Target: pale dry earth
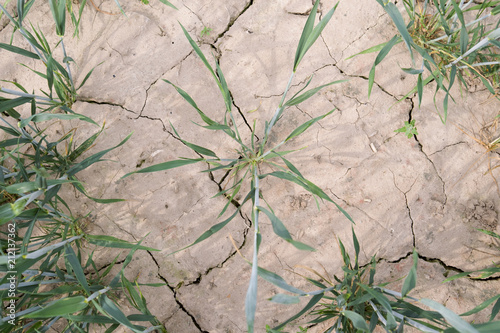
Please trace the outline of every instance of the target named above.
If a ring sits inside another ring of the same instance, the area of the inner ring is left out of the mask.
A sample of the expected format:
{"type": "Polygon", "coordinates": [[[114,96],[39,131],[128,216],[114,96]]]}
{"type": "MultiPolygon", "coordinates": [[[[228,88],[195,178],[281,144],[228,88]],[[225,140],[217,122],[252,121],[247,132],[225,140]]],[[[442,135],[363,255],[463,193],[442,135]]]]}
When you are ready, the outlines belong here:
{"type": "MultiPolygon", "coordinates": [[[[245,332],[244,300],[251,268],[236,252],[230,237],[246,258],[251,258],[253,240],[248,206],[223,230],[205,242],[174,255],[169,254],[193,242],[200,234],[235,211],[234,204],[220,220],[218,214],[227,201],[223,196],[211,199],[225,184],[222,173],[200,173],[207,165],[196,164],[180,169],[119,179],[126,173],[154,164],[182,157],[198,157],[173,135],[170,122],[184,140],[205,146],[226,157],[235,157],[234,146],[225,135],[199,128],[197,112],[162,79],[167,79],[187,91],[207,115],[221,121],[225,106],[213,78],[189,45],[177,21],[183,24],[211,61],[211,54],[218,58],[231,92],[240,132],[250,140],[250,127],[256,119],[257,133],[262,133],[265,119],[270,119],[280,99],[292,68],[296,45],[313,2],[306,0],[247,0],[171,1],[179,8],[178,12],[155,0],[146,6],[137,1],[122,1],[127,16],[102,14],[89,6],[85,7],[79,39],[66,38],[66,48],[76,63],[76,79],[79,83],[90,69],[97,65],[73,109],[107,126],[93,152],[113,146],[133,132],[131,140],[108,156],[111,161],[98,164],[80,174],[91,194],[100,198],[125,198],[127,202],[100,206],[73,192],[68,192],[81,215],[91,211],[88,232],[110,235],[156,248],[160,252],[138,252],[127,273],[141,283],[167,283],[161,288],[142,288],[151,310],[170,332],[245,332]],[[204,27],[212,29],[208,35],[200,35],[204,27]]],[[[412,296],[432,298],[461,314],[500,291],[499,280],[479,281],[464,279],[442,284],[445,277],[460,271],[485,268],[498,260],[499,244],[475,228],[498,231],[499,193],[494,180],[499,170],[488,173],[488,162],[499,158],[472,139],[497,116],[500,103],[479,87],[470,93],[453,92],[457,103],[451,103],[447,124],[443,124],[436,113],[432,98],[434,87],[428,86],[420,109],[416,95],[397,103],[417,82],[399,69],[411,65],[408,53],[401,44],[378,66],[372,97],[368,99],[368,73],[376,55],[368,54],[345,60],[349,56],[387,40],[397,31],[375,0],[343,1],[320,37],[302,61],[293,84],[292,94],[303,86],[309,76],[314,73],[313,86],[344,78],[350,81],[328,87],[306,102],[289,110],[280,121],[273,142],[277,142],[302,123],[337,107],[336,111],[289,144],[289,148],[305,148],[289,156],[304,176],[322,188],[352,216],[362,249],[360,261],[366,265],[374,254],[379,264],[377,281],[398,281],[389,286],[397,290],[411,266],[411,252],[415,246],[419,254],[418,285],[412,296]],[[412,118],[417,121],[418,135],[409,139],[393,131],[412,118]]],[[[311,195],[293,184],[268,178],[263,181],[264,195],[295,238],[318,249],[313,253],[299,251],[274,235],[269,221],[263,220],[260,266],[279,274],[296,287],[312,290],[302,277],[293,273],[310,274],[296,265],[340,275],[341,258],[336,236],[352,250],[351,223],[331,204],[321,203],[319,212],[311,195]]],[[[274,304],[266,300],[280,290],[261,279],[256,324],[257,332],[264,332],[265,324],[274,325],[293,315],[307,300],[294,307],[274,304]]],[[[0,70],[5,78],[15,78],[29,89],[43,87],[43,83],[16,62],[8,52],[0,51],[0,70]]],[[[55,42],[54,26],[48,6],[38,4],[28,18],[55,42]]],[[[99,128],[78,122],[60,124],[62,133],[76,126],[81,141],[99,128]]],[[[98,261],[104,268],[118,252],[109,250],[97,253],[98,261]]],[[[2,20],[1,42],[8,42],[12,29],[2,20]]],[[[112,0],[101,3],[101,10],[119,12],[112,0]]],[[[336,2],[323,0],[320,15],[332,7],[336,2]]],[[[17,35],[14,45],[25,45],[17,35]]],[[[313,327],[307,332],[320,332],[322,327],[313,327]]],[[[306,317],[295,325],[305,326],[306,317]]],[[[28,66],[36,63],[23,59],[28,66]]]]}

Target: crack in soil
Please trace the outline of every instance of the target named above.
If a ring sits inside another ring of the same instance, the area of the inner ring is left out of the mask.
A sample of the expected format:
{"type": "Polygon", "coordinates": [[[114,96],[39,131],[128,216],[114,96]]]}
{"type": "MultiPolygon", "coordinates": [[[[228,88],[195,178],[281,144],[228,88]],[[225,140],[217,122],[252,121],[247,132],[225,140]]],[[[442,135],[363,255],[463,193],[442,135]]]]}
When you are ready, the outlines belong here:
{"type": "Polygon", "coordinates": [[[380,18],[384,16],[385,14],[385,12],[377,16],[376,23],[366,28],[364,32],[357,38],[347,45],[341,52],[342,56],[344,54],[345,50],[346,50],[352,45],[358,41],[370,30],[377,26],[379,23],[380,18]]]}
{"type": "Polygon", "coordinates": [[[165,282],[166,286],[170,289],[173,294],[175,302],[179,306],[180,310],[184,312],[187,316],[189,316],[192,321],[194,325],[200,332],[205,333],[209,333],[209,332],[202,329],[200,325],[195,318],[182,303],[178,298],[177,292],[178,288],[174,287],[169,283],[167,279],[160,274],[160,266],[159,264],[153,255],[150,251],[147,251],[156,265],[158,269],[157,276],[160,279],[165,282]]]}
{"type": "MultiPolygon", "coordinates": [[[[239,214],[242,219],[246,222],[245,227],[243,231],[243,240],[240,246],[235,250],[230,253],[224,260],[220,262],[216,265],[208,268],[205,272],[199,274],[199,276],[193,281],[184,285],[187,286],[194,284],[199,284],[202,278],[211,272],[214,268],[222,268],[226,262],[234,256],[240,250],[246,245],[247,241],[247,236],[249,231],[252,224],[250,219],[241,211],[241,204],[236,200],[226,193],[223,194],[225,199],[229,201],[235,208],[239,210],[239,214]]],[[[219,192],[223,191],[221,184],[230,172],[230,170],[228,170],[220,182],[216,181],[212,171],[209,171],[208,174],[210,181],[217,185],[219,192]]],[[[169,134],[175,139],[179,141],[185,145],[185,143],[179,138],[175,135],[169,131],[165,131],[169,134]]],[[[194,152],[202,158],[204,157],[200,154],[196,152],[194,152]]],[[[207,163],[208,170],[210,170],[210,164],[207,163]]]]}
{"type": "Polygon", "coordinates": [[[416,246],[416,238],[414,230],[414,221],[412,217],[410,206],[408,202],[407,194],[410,192],[416,182],[417,178],[416,177],[414,181],[411,185],[409,189],[405,192],[400,189],[397,185],[394,172],[393,171],[389,169],[393,176],[393,183],[396,188],[404,195],[406,208],[408,213],[408,216],[411,222],[410,227],[412,235],[412,245],[414,249],[416,246]]]}
{"type": "MultiPolygon", "coordinates": [[[[446,205],[448,197],[447,198],[445,183],[443,179],[439,173],[434,163],[423,149],[423,146],[416,135],[414,135],[414,138],[418,144],[419,150],[431,164],[433,169],[440,181],[442,185],[442,190],[444,197],[444,202],[442,203],[443,207],[446,205]]],[[[409,118],[408,122],[411,123],[412,119],[412,113],[415,107],[415,104],[412,98],[407,98],[410,102],[411,103],[411,107],[409,113],[409,118]]]]}
{"type": "Polygon", "coordinates": [[[124,107],[123,105],[115,103],[103,101],[98,101],[89,99],[81,98],[77,98],[77,101],[91,104],[104,105],[114,106],[119,107],[124,110],[128,112],[136,114],[136,112],[132,110],[130,110],[124,107]]]}
{"type": "Polygon", "coordinates": [[[239,18],[241,16],[254,4],[254,0],[250,0],[243,9],[240,13],[230,20],[225,30],[220,33],[216,38],[211,45],[213,46],[213,45],[217,43],[217,41],[225,35],[239,18]]]}
{"type": "Polygon", "coordinates": [[[467,144],[468,146],[468,143],[464,141],[460,141],[452,144],[449,144],[445,146],[441,149],[430,154],[428,155],[431,156],[435,154],[439,153],[450,147],[461,144],[467,144]]]}

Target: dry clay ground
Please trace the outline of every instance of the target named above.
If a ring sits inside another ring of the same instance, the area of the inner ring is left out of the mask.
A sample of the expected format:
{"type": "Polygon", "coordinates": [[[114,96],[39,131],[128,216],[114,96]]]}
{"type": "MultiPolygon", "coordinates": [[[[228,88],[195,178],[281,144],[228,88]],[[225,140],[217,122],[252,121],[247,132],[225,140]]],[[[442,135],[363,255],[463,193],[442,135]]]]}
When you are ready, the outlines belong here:
{"type": "MultiPolygon", "coordinates": [[[[224,105],[216,84],[185,38],[177,21],[182,23],[205,52],[218,58],[234,100],[240,133],[250,140],[250,125],[257,119],[257,133],[262,133],[263,123],[273,115],[290,74],[297,42],[312,4],[309,0],[240,0],[174,1],[178,12],[154,0],[148,6],[136,1],[122,1],[127,16],[101,14],[88,5],[84,11],[79,39],[66,38],[66,49],[79,66],[74,68],[78,83],[92,67],[99,65],[83,89],[73,109],[107,126],[97,146],[87,154],[115,145],[133,131],[132,139],[108,156],[115,162],[102,162],[81,174],[90,193],[99,198],[125,198],[127,202],[100,206],[73,192],[68,192],[81,215],[91,210],[87,232],[111,235],[134,242],[145,237],[143,244],[162,250],[158,252],[138,252],[128,271],[129,279],[137,277],[140,283],[167,283],[161,288],[142,288],[152,311],[170,332],[245,332],[244,300],[251,268],[236,252],[230,240],[230,235],[246,258],[251,258],[253,238],[248,207],[220,233],[199,245],[169,257],[170,253],[190,243],[218,221],[217,216],[227,200],[221,196],[211,199],[225,183],[222,173],[200,173],[207,165],[195,164],[181,169],[120,179],[128,171],[180,157],[198,157],[172,135],[171,122],[183,138],[216,151],[219,156],[235,157],[234,146],[225,135],[202,129],[192,122],[200,122],[196,112],[163,79],[168,79],[188,92],[208,116],[222,121],[224,105]],[[212,30],[201,37],[204,27],[212,30]]],[[[328,87],[309,101],[286,111],[272,139],[275,144],[301,123],[337,107],[335,112],[309,129],[306,133],[291,143],[289,148],[308,147],[289,156],[303,174],[333,198],[356,220],[355,230],[362,245],[361,263],[366,264],[374,254],[378,261],[377,281],[394,281],[406,275],[411,266],[411,251],[415,246],[419,253],[418,284],[412,296],[432,298],[461,314],[500,291],[499,280],[477,281],[462,279],[442,285],[443,278],[460,271],[484,268],[498,260],[498,243],[474,228],[498,231],[499,192],[491,175],[487,174],[489,153],[471,137],[479,137],[480,129],[495,119],[500,105],[479,84],[461,98],[459,89],[453,92],[457,103],[451,103],[448,122],[444,126],[433,109],[433,85],[427,88],[420,110],[415,96],[393,105],[413,87],[416,80],[399,69],[411,64],[402,44],[378,67],[371,99],[367,99],[367,76],[376,55],[362,55],[346,61],[346,57],[387,40],[397,32],[388,17],[374,0],[342,1],[328,26],[303,60],[293,85],[292,93],[302,87],[309,75],[314,73],[313,86],[341,79],[350,81],[328,87]],[[416,119],[418,135],[410,139],[393,131],[410,119],[416,119]]],[[[341,256],[335,239],[336,235],[352,250],[351,223],[331,204],[321,203],[319,212],[311,195],[292,183],[266,178],[262,183],[265,197],[295,238],[318,249],[315,253],[301,252],[274,235],[270,223],[263,219],[260,265],[285,277],[288,282],[300,288],[313,289],[296,273],[310,274],[297,264],[340,275],[341,256]]],[[[294,307],[277,305],[265,300],[280,291],[261,279],[257,315],[257,332],[263,332],[266,324],[274,325],[295,313],[307,300],[294,307]]],[[[6,51],[0,52],[2,78],[15,78],[27,87],[42,88],[46,85],[20,66],[6,51]]],[[[55,43],[54,26],[48,5],[38,3],[29,16],[55,43]]],[[[80,122],[60,124],[64,132],[77,125],[80,142],[99,129],[80,122]]],[[[116,251],[101,251],[97,257],[103,267],[116,255],[116,251]]],[[[1,42],[8,42],[12,27],[2,24],[1,42]]],[[[101,10],[119,12],[112,0],[101,3],[101,10]]],[[[335,1],[323,0],[320,9],[321,14],[333,6],[335,1]]],[[[17,35],[14,45],[25,45],[17,35]]],[[[389,285],[400,289],[401,281],[389,285]]],[[[23,58],[28,66],[39,66],[23,58]]],[[[224,217],[235,211],[232,205],[224,217]]],[[[317,326],[308,332],[322,331],[317,326]]]]}

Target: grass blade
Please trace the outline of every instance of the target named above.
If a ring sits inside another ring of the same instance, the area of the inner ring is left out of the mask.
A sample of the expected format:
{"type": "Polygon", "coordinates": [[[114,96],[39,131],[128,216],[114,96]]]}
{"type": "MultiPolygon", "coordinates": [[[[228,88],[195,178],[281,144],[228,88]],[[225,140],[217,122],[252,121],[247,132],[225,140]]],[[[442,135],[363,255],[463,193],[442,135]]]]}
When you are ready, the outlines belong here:
{"type": "Polygon", "coordinates": [[[137,246],[137,244],[131,243],[124,240],[119,239],[112,236],[104,235],[93,235],[89,234],[84,237],[90,243],[101,247],[118,248],[126,249],[137,248],[138,250],[155,251],[160,251],[157,249],[153,248],[140,245],[141,246],[137,246]]]}
{"type": "Polygon", "coordinates": [[[127,177],[133,174],[140,173],[148,173],[162,171],[187,165],[199,162],[204,160],[203,158],[200,158],[196,159],[187,159],[175,160],[161,163],[150,166],[139,170],[128,173],[122,177],[122,179],[127,177]]]}
{"type": "Polygon", "coordinates": [[[77,257],[73,249],[70,245],[66,244],[64,248],[65,250],[65,257],[67,260],[78,281],[88,295],[90,295],[91,294],[89,286],[85,275],[81,266],[80,260],[77,257]]]}
{"type": "Polygon", "coordinates": [[[273,229],[276,235],[277,235],[294,246],[300,250],[311,251],[315,251],[315,249],[303,243],[293,240],[289,232],[284,225],[281,220],[279,220],[273,212],[269,211],[263,207],[258,206],[258,209],[266,214],[270,220],[272,224],[273,229]]]}
{"type": "Polygon", "coordinates": [[[374,81],[375,73],[375,69],[378,64],[384,59],[393,47],[395,45],[400,42],[400,38],[398,36],[394,36],[391,40],[387,42],[378,54],[372,67],[369,74],[368,99],[371,95],[372,88],[374,81]]]}
{"type": "Polygon", "coordinates": [[[77,164],[72,167],[67,171],[67,175],[70,177],[74,176],[74,175],[90,166],[91,165],[99,161],[100,161],[101,157],[102,157],[110,151],[115,149],[123,145],[131,137],[132,133],[131,133],[123,140],[117,145],[111,148],[104,150],[89,157],[77,164]]]}
{"type": "Polygon", "coordinates": [[[407,29],[402,16],[395,4],[389,1],[388,0],[385,4],[383,0],[377,0],[378,3],[382,5],[384,9],[392,19],[403,39],[410,53],[411,58],[414,63],[414,59],[411,44],[412,46],[412,39],[407,29]]]}
{"type": "Polygon", "coordinates": [[[2,48],[8,51],[24,56],[35,59],[40,59],[38,55],[32,52],[26,50],[9,44],[1,43],[0,44],[0,48],[2,48]]]}
{"type": "Polygon", "coordinates": [[[295,72],[300,62],[306,53],[309,49],[315,42],[331,18],[335,11],[338,5],[338,3],[329,11],[317,25],[313,30],[313,26],[319,1],[317,0],[312,9],[302,33],[296,53],[293,70],[295,72]]]}
{"type": "Polygon", "coordinates": [[[420,302],[425,305],[437,311],[457,330],[462,333],[479,333],[473,326],[466,322],[462,319],[456,314],[441,304],[429,299],[421,299],[420,302]]]}
{"type": "Polygon", "coordinates": [[[402,291],[402,296],[404,297],[416,286],[417,274],[418,255],[415,249],[414,248],[413,255],[413,265],[410,271],[403,284],[402,291]]]}
{"type": "Polygon", "coordinates": [[[273,328],[275,330],[279,330],[285,326],[290,322],[300,317],[310,309],[316,305],[323,297],[324,294],[320,293],[321,294],[315,295],[313,296],[303,309],[296,314],[279,325],[273,328]]]}
{"type": "Polygon", "coordinates": [[[79,114],[75,113],[71,114],[61,114],[43,113],[39,113],[31,116],[19,122],[19,127],[22,128],[26,126],[31,122],[35,123],[47,121],[54,119],[66,120],[77,119],[91,123],[98,126],[92,119],[86,116],[79,114]]]}
{"type": "Polygon", "coordinates": [[[342,314],[350,320],[355,328],[364,332],[369,332],[370,330],[363,317],[357,313],[352,311],[344,310],[346,311],[342,311],[342,314]]]}
{"type": "Polygon", "coordinates": [[[67,297],[50,302],[41,309],[35,311],[23,316],[23,318],[51,318],[68,314],[74,313],[81,310],[85,309],[88,305],[85,300],[85,296],[75,296],[73,297],[67,297]]]}
{"type": "Polygon", "coordinates": [[[301,134],[305,131],[312,125],[320,120],[321,120],[335,111],[335,108],[327,113],[321,116],[311,119],[298,127],[283,141],[286,142],[297,136],[301,134]]]}
{"type": "Polygon", "coordinates": [[[192,243],[187,246],[169,254],[167,255],[169,256],[184,250],[193,246],[197,244],[210,237],[219,231],[224,227],[239,213],[239,209],[237,209],[231,216],[222,222],[219,223],[213,226],[208,230],[206,231],[200,236],[192,243]]]}
{"type": "Polygon", "coordinates": [[[168,6],[169,6],[174,9],[178,10],[178,8],[176,8],[173,4],[166,0],[161,0],[159,1],[163,3],[168,6]]]}
{"type": "Polygon", "coordinates": [[[217,159],[219,158],[217,156],[212,150],[193,144],[186,141],[181,138],[180,137],[173,125],[170,123],[171,126],[174,132],[181,141],[182,142],[188,147],[195,151],[196,152],[202,155],[213,157],[217,159]]]}
{"type": "MultiPolygon", "coordinates": [[[[0,100],[0,112],[2,112],[10,110],[18,106],[31,102],[32,98],[30,97],[17,97],[19,98],[11,99],[4,99],[0,100]]],[[[23,127],[25,126],[21,126],[19,127],[23,127]]]]}
{"type": "Polygon", "coordinates": [[[320,86],[309,90],[299,96],[295,97],[295,96],[284,104],[284,106],[291,106],[299,104],[303,102],[308,99],[314,95],[319,91],[325,87],[335,84],[349,81],[347,80],[337,80],[320,86]]]}

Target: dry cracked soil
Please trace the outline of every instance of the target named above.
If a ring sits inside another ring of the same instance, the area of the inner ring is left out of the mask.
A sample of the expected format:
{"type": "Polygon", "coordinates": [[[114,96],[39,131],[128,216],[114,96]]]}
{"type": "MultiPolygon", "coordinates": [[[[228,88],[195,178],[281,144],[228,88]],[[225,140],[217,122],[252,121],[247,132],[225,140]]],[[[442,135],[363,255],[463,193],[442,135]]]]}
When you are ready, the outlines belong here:
{"type": "MultiPolygon", "coordinates": [[[[126,202],[99,206],[75,192],[67,193],[81,213],[91,212],[89,232],[113,236],[157,248],[160,252],[137,252],[126,274],[142,283],[166,283],[160,288],[142,288],[151,310],[171,332],[245,332],[244,300],[251,267],[238,255],[231,238],[243,256],[251,258],[253,240],[248,206],[223,230],[199,245],[169,256],[219,221],[217,215],[227,202],[223,196],[212,198],[226,183],[222,173],[200,173],[206,166],[199,164],[152,174],[139,174],[120,180],[126,172],[179,157],[198,157],[173,135],[170,122],[184,140],[203,145],[222,156],[235,157],[234,146],[224,135],[197,127],[198,113],[161,79],[167,79],[187,91],[206,114],[218,121],[223,116],[224,102],[212,77],[191,48],[177,21],[183,24],[207,56],[213,54],[219,61],[233,98],[238,125],[243,136],[249,138],[254,119],[260,132],[279,102],[292,67],[296,46],[313,2],[306,0],[174,0],[177,11],[155,0],[148,5],[133,0],[121,2],[127,15],[107,15],[87,5],[82,15],[80,38],[66,38],[67,50],[76,63],[75,77],[79,83],[90,69],[97,66],[81,92],[73,110],[107,125],[94,151],[111,147],[133,132],[131,140],[108,156],[111,161],[100,163],[81,173],[89,192],[97,198],[126,198],[126,202]]],[[[456,103],[451,103],[448,120],[444,125],[435,111],[432,84],[427,87],[420,109],[416,95],[395,103],[414,87],[416,78],[399,70],[410,65],[409,55],[401,44],[378,66],[372,96],[368,99],[368,76],[375,54],[362,55],[346,60],[349,56],[390,39],[397,31],[376,0],[341,1],[330,23],[302,61],[292,86],[292,93],[303,87],[309,76],[314,73],[313,86],[344,79],[349,81],[328,87],[304,103],[288,110],[276,127],[275,143],[301,123],[335,108],[334,112],[292,142],[289,148],[303,148],[289,157],[303,174],[333,198],[352,216],[362,248],[360,262],[366,265],[375,254],[378,265],[377,280],[388,282],[396,290],[411,267],[413,247],[419,252],[418,284],[412,296],[432,298],[461,314],[500,291],[500,281],[461,279],[443,284],[445,277],[462,271],[482,269],[499,259],[499,244],[476,228],[498,231],[499,194],[496,179],[499,169],[489,172],[489,164],[498,161],[498,153],[489,153],[474,138],[497,134],[491,124],[498,112],[500,103],[479,86],[470,92],[453,91],[456,103]],[[410,138],[393,131],[414,118],[419,134],[410,138]]],[[[313,253],[300,251],[274,235],[270,222],[263,220],[260,265],[279,274],[296,287],[310,289],[300,274],[309,275],[300,265],[333,275],[341,273],[341,257],[336,240],[337,236],[352,250],[351,224],[332,204],[320,203],[319,211],[311,194],[288,182],[266,178],[262,183],[265,196],[295,238],[318,249],[313,253]]],[[[277,305],[266,300],[280,291],[270,284],[260,280],[256,323],[257,333],[289,317],[307,302],[292,306],[277,305]]],[[[4,78],[15,79],[36,90],[44,85],[5,50],[0,52],[0,70],[4,78]]],[[[54,26],[49,6],[38,1],[29,18],[55,44],[54,26]]],[[[80,141],[97,129],[90,125],[75,122],[61,124],[63,131],[77,125],[80,141]]],[[[110,249],[95,255],[103,268],[117,252],[110,249]]],[[[9,42],[12,29],[2,17],[0,42],[9,42]]],[[[114,1],[94,1],[102,11],[118,13],[114,1]]],[[[336,3],[323,0],[320,6],[320,16],[336,3]]],[[[14,45],[24,45],[20,37],[15,34],[14,45]]],[[[321,332],[321,325],[307,332],[321,332]]],[[[294,325],[304,325],[306,317],[294,325]]]]}

